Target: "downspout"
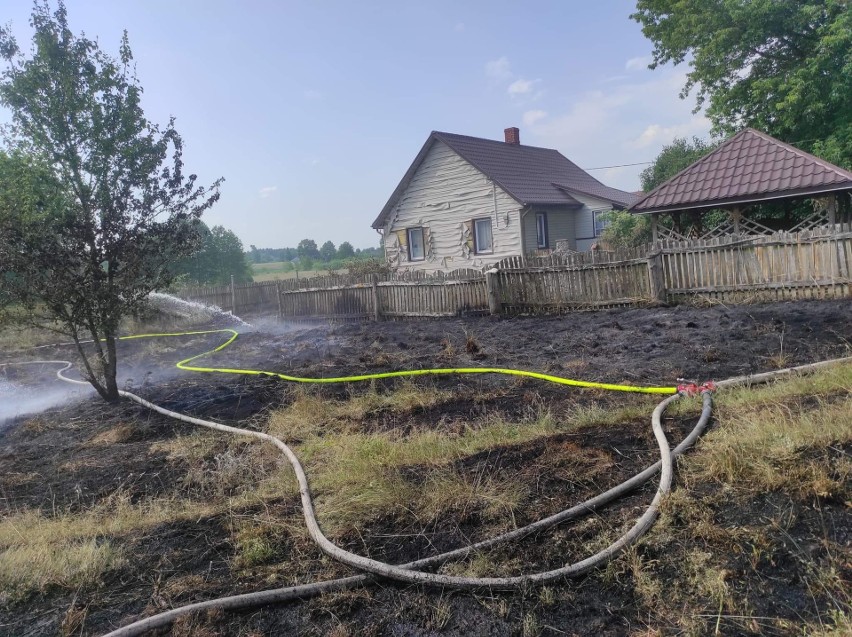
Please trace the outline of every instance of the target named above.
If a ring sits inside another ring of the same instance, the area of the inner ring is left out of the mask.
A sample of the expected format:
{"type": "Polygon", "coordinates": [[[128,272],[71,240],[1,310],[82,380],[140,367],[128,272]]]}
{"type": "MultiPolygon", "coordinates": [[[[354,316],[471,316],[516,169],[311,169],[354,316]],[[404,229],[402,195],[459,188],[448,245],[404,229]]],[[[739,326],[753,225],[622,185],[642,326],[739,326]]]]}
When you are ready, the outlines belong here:
{"type": "MultiPolygon", "coordinates": [[[[496,186],[495,181],[491,180],[492,185],[493,205],[495,221],[495,229],[499,229],[499,216],[498,212],[496,190],[496,186]]],[[[505,223],[504,226],[505,229],[505,223]]]]}
{"type": "Polygon", "coordinates": [[[385,263],[389,263],[387,252],[387,248],[384,241],[385,236],[384,235],[384,228],[374,228],[381,238],[380,242],[382,247],[384,259],[385,263]]]}
{"type": "Polygon", "coordinates": [[[531,211],[531,206],[525,205],[520,210],[519,214],[521,249],[521,256],[525,264],[526,262],[526,240],[525,217],[531,211]]]}

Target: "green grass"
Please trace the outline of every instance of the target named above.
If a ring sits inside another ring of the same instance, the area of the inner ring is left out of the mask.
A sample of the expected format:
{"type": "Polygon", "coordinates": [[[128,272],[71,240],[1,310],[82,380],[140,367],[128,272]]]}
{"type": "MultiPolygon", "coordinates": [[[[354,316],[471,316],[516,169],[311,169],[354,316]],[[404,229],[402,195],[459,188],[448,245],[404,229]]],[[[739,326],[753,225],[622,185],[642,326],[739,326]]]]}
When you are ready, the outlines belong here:
{"type": "MultiPolygon", "coordinates": [[[[297,278],[297,271],[287,268],[290,262],[268,262],[264,263],[251,264],[252,276],[255,282],[259,282],[277,280],[287,280],[297,278]]],[[[328,270],[298,270],[298,278],[311,278],[336,273],[345,275],[348,271],[344,268],[333,272],[328,270]]]]}
{"type": "MultiPolygon", "coordinates": [[[[718,621],[721,634],[842,635],[852,632],[852,598],[844,581],[851,550],[832,541],[828,532],[814,540],[822,550],[818,559],[801,550],[793,567],[814,597],[819,622],[756,617],[749,600],[767,576],[766,564],[794,549],[791,527],[783,525],[784,510],[812,511],[828,500],[838,507],[849,501],[852,463],[840,450],[852,441],[852,364],[763,386],[722,390],[715,396],[714,425],[678,463],[674,491],[664,502],[663,516],[645,539],[588,581],[594,586],[595,577],[635,598],[643,634],[707,635],[718,621]],[[752,503],[770,495],[787,504],[776,520],[762,519],[752,503]],[[747,566],[731,570],[737,559],[747,566]]],[[[391,390],[356,391],[340,399],[314,389],[297,390],[290,404],[269,414],[267,431],[285,439],[302,459],[317,501],[317,512],[324,530],[333,537],[364,533],[369,544],[369,530],[376,519],[424,528],[436,519],[462,521],[474,513],[485,531],[511,527],[514,514],[536,506],[532,484],[512,473],[460,469],[460,462],[482,451],[525,444],[566,432],[647,421],[656,398],[625,395],[620,407],[594,405],[556,414],[543,405],[517,422],[498,415],[476,415],[460,426],[395,429],[377,427],[458,401],[456,394],[425,383],[401,382],[391,390]]],[[[233,548],[229,564],[243,578],[259,572],[277,585],[336,576],[336,566],[317,557],[295,504],[298,492],[291,470],[272,446],[200,430],[152,444],[151,450],[186,468],[181,482],[159,498],[133,503],[119,492],[88,511],[51,514],[32,510],[8,513],[0,522],[0,587],[13,602],[56,587],[69,591],[97,588],[107,573],[130,565],[134,535],[169,522],[221,515],[233,548]]],[[[442,567],[443,572],[474,575],[507,574],[526,570],[523,551],[507,555],[486,553],[442,567]]],[[[547,632],[544,609],[569,603],[573,584],[536,591],[536,602],[515,619],[517,632],[533,635],[547,632]]],[[[582,535],[584,553],[602,547],[622,526],[603,513],[552,532],[557,541],[582,535]]],[[[565,466],[565,458],[578,448],[550,446],[536,461],[542,471],[565,466]]],[[[690,418],[698,415],[699,399],[675,402],[672,412],[690,418]]],[[[112,444],[128,434],[118,425],[86,444],[112,444]]],[[[438,601],[431,620],[437,628],[449,623],[451,606],[438,601]]],[[[174,587],[194,591],[200,584],[185,574],[174,573],[174,587]]],[[[611,470],[586,457],[583,479],[596,479],[591,472],[611,470]]]]}
{"type": "Polygon", "coordinates": [[[523,444],[563,432],[646,419],[656,401],[642,397],[629,397],[633,404],[609,410],[594,404],[558,418],[545,408],[518,422],[495,416],[480,418],[459,430],[417,429],[402,435],[397,430],[363,431],[363,420],[390,412],[402,417],[419,408],[440,408],[441,403],[454,401],[453,393],[407,382],[391,393],[366,392],[343,401],[325,399],[311,391],[301,391],[288,407],[275,411],[270,415],[268,431],[291,444],[304,464],[318,501],[317,513],[326,530],[334,535],[357,527],[381,510],[384,514],[413,516],[422,522],[451,514],[463,516],[472,511],[479,511],[485,519],[509,520],[527,496],[529,486],[489,475],[462,475],[453,468],[453,463],[484,450],[523,444]],[[414,479],[404,470],[416,466],[421,475],[414,479]]]}
{"type": "MultiPolygon", "coordinates": [[[[734,388],[717,393],[714,414],[715,426],[678,463],[678,477],[674,492],[664,501],[662,518],[642,543],[609,566],[615,579],[629,573],[637,596],[648,610],[649,624],[677,626],[679,634],[708,635],[708,621],[716,634],[852,635],[852,595],[842,577],[852,559],[850,548],[835,543],[826,527],[794,538],[791,529],[805,510],[817,510],[821,519],[823,507],[849,507],[852,460],[841,450],[852,442],[852,365],[844,365],[762,386],[734,388]],[[756,617],[731,564],[745,556],[748,587],[762,587],[765,567],[786,558],[792,579],[796,575],[818,613],[817,621],[803,622],[780,617],[756,617]],[[752,510],[756,502],[775,502],[775,515],[752,510]],[[813,556],[802,549],[814,542],[823,552],[813,556]],[[737,517],[736,522],[720,520],[721,510],[737,517]]],[[[680,406],[683,413],[695,409],[694,403],[680,406]]]]}

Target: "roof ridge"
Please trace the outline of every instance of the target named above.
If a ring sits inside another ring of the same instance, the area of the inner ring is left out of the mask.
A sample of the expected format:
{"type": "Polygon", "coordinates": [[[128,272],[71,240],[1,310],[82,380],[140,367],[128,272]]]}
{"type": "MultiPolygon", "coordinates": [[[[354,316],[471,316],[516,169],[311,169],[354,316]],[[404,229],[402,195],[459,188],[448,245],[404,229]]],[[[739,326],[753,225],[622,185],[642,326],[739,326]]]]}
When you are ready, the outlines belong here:
{"type": "Polygon", "coordinates": [[[756,129],[747,126],[742,132],[749,131],[769,142],[781,146],[794,153],[802,157],[816,162],[826,169],[832,172],[838,173],[847,178],[852,179],[852,172],[848,171],[842,167],[833,164],[819,157],[776,138],[756,129]]]}
{"type": "Polygon", "coordinates": [[[645,213],[675,208],[708,207],[714,202],[745,201],[744,197],[750,197],[757,201],[769,198],[770,193],[788,192],[790,196],[821,192],[852,182],[852,172],[784,142],[751,127],[745,127],[721,143],[713,150],[690,164],[637,200],[629,209],[634,212],[645,213]],[[744,173],[736,168],[744,165],[749,169],[744,173]],[[721,170],[727,175],[720,182],[721,170]]]}
{"type": "Polygon", "coordinates": [[[677,173],[654,188],[641,197],[629,207],[632,209],[637,206],[653,195],[659,190],[671,183],[683,174],[708,159],[745,132],[749,128],[744,128],[733,136],[721,143],[713,150],[687,166],[677,173]]]}
{"type": "Polygon", "coordinates": [[[530,149],[549,151],[561,154],[557,149],[518,143],[519,144],[511,144],[501,140],[447,132],[433,130],[431,134],[437,136],[440,140],[440,136],[457,137],[484,142],[499,144],[502,146],[511,147],[518,147],[530,149]]]}

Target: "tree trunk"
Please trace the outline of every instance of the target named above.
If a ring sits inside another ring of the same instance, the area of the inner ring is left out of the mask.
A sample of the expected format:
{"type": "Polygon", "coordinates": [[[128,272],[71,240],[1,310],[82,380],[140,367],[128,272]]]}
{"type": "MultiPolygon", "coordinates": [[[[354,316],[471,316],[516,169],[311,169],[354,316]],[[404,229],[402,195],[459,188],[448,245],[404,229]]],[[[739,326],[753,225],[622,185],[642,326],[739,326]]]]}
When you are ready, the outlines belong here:
{"type": "Polygon", "coordinates": [[[105,354],[95,333],[94,345],[97,359],[101,362],[103,383],[98,377],[76,332],[72,335],[85,370],[84,379],[89,382],[102,398],[108,402],[117,402],[119,398],[116,376],[117,368],[117,360],[115,342],[115,337],[111,336],[104,339],[107,344],[107,350],[105,354]]]}
{"type": "Polygon", "coordinates": [[[104,363],[104,380],[106,391],[105,399],[109,402],[117,402],[119,398],[117,379],[117,363],[116,340],[115,335],[108,335],[106,338],[107,351],[104,363]]]}

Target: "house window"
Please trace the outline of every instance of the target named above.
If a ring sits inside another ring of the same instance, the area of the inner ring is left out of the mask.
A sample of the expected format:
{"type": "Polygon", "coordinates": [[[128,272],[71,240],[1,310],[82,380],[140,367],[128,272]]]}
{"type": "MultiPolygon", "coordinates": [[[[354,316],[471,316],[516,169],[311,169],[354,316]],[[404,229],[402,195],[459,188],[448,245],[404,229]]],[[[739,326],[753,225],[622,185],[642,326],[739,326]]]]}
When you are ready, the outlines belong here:
{"type": "Polygon", "coordinates": [[[537,245],[538,248],[547,248],[549,244],[547,214],[546,212],[536,213],[536,223],[537,245]]]}
{"type": "Polygon", "coordinates": [[[474,251],[476,254],[493,253],[492,227],[491,218],[474,219],[474,251]]]}
{"type": "Polygon", "coordinates": [[[594,233],[595,237],[601,236],[604,229],[609,225],[611,221],[609,217],[610,210],[602,210],[598,211],[594,211],[594,233]]]}
{"type": "Polygon", "coordinates": [[[409,261],[421,261],[425,259],[424,233],[422,227],[412,228],[407,230],[408,244],[408,253],[409,261]]]}

